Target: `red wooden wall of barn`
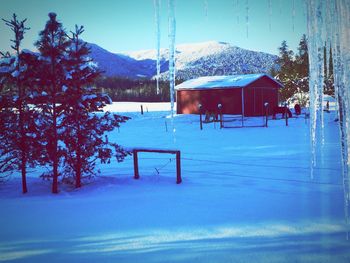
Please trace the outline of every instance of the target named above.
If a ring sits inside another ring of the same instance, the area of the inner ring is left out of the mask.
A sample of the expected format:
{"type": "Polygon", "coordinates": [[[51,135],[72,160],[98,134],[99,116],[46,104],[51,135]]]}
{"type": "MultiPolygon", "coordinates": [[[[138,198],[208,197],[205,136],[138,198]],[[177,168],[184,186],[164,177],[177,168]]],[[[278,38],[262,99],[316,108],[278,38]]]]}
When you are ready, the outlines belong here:
{"type": "MultiPolygon", "coordinates": [[[[201,104],[205,113],[206,110],[215,112],[219,103],[223,105],[222,110],[224,114],[242,114],[242,93],[241,95],[242,88],[219,88],[215,89],[206,89],[198,90],[200,89],[178,90],[177,93],[177,114],[199,114],[198,104],[201,104]]],[[[279,85],[267,77],[263,77],[243,88],[244,92],[244,116],[260,116],[265,114],[264,107],[265,102],[269,102],[269,113],[272,114],[272,109],[278,105],[278,91],[279,85]]]]}
{"type": "Polygon", "coordinates": [[[244,115],[247,116],[261,116],[265,114],[264,104],[267,102],[269,103],[269,114],[271,115],[274,107],[278,106],[278,94],[276,89],[266,87],[266,88],[261,87],[259,88],[254,87],[244,88],[244,104],[245,102],[244,115]]]}
{"type": "Polygon", "coordinates": [[[183,90],[177,91],[177,114],[198,114],[199,112],[198,105],[201,104],[203,108],[203,111],[217,111],[217,106],[220,102],[223,106],[223,114],[240,114],[241,110],[241,89],[212,89],[210,90],[183,90]]]}

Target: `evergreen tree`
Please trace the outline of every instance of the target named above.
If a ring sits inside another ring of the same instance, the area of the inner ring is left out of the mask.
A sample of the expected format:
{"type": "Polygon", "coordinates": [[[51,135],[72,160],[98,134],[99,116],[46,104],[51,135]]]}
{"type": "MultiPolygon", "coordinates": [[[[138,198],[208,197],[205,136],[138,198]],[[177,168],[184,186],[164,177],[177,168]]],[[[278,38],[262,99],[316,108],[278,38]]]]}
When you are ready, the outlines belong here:
{"type": "Polygon", "coordinates": [[[279,48],[279,57],[277,61],[278,65],[279,63],[280,68],[279,72],[276,77],[280,82],[284,84],[284,88],[280,90],[280,98],[284,101],[285,101],[293,95],[297,89],[296,87],[295,78],[295,70],[293,57],[293,53],[294,52],[289,49],[286,41],[283,41],[280,47],[279,48]]]}
{"type": "Polygon", "coordinates": [[[299,43],[298,52],[293,59],[293,53],[288,47],[286,41],[283,41],[280,48],[279,47],[280,55],[278,61],[277,61],[280,67],[276,77],[278,79],[284,84],[284,88],[280,90],[280,96],[282,100],[287,100],[291,98],[297,99],[297,103],[303,106],[307,105],[308,97],[304,95],[309,91],[309,67],[308,52],[307,39],[305,33],[301,39],[299,43]]]}
{"type": "Polygon", "coordinates": [[[0,82],[2,87],[1,92],[1,107],[0,112],[1,116],[0,127],[0,173],[2,174],[16,170],[20,170],[22,177],[22,192],[26,194],[27,190],[26,176],[28,163],[32,165],[36,161],[32,157],[34,141],[35,131],[34,117],[35,113],[29,106],[29,94],[28,87],[32,78],[30,78],[30,71],[33,65],[27,60],[31,57],[31,53],[20,52],[20,46],[26,31],[30,29],[25,26],[26,19],[21,21],[17,20],[17,17],[14,13],[12,19],[8,20],[2,19],[5,23],[14,33],[13,45],[11,47],[14,51],[14,55],[6,54],[2,54],[3,58],[0,63],[0,82]],[[6,85],[11,88],[4,89],[6,85]]]}
{"type": "Polygon", "coordinates": [[[325,44],[324,51],[324,66],[325,70],[324,77],[324,93],[329,95],[333,95],[334,97],[335,91],[334,84],[333,65],[333,61],[332,48],[330,47],[328,56],[327,54],[327,47],[325,44]],[[327,57],[328,59],[328,66],[327,63],[327,57]]]}
{"type": "MultiPolygon", "coordinates": [[[[306,35],[304,34],[301,39],[299,43],[298,52],[295,59],[296,64],[295,62],[296,71],[300,80],[301,79],[307,78],[308,81],[309,72],[309,68],[308,49],[306,35]]],[[[303,91],[308,91],[308,82],[307,80],[306,84],[299,84],[301,85],[300,89],[303,91]]]]}
{"type": "Polygon", "coordinates": [[[52,179],[53,177],[52,190],[53,193],[58,193],[58,187],[59,165],[65,152],[59,142],[62,138],[63,128],[62,124],[65,117],[64,113],[65,105],[65,97],[70,96],[65,94],[64,82],[65,80],[65,71],[64,67],[66,58],[66,51],[70,43],[62,24],[56,20],[56,13],[49,13],[49,19],[46,24],[44,29],[39,33],[39,39],[35,44],[40,53],[42,65],[41,70],[41,86],[38,91],[42,96],[41,110],[42,114],[40,121],[42,135],[46,142],[46,153],[44,161],[52,164],[52,179]]]}
{"type": "Polygon", "coordinates": [[[81,187],[81,180],[83,176],[89,176],[94,174],[94,171],[96,158],[100,158],[102,162],[107,162],[111,158],[113,147],[116,151],[117,159],[121,160],[126,156],[127,152],[123,150],[117,145],[108,143],[108,139],[104,140],[102,137],[106,131],[110,131],[119,126],[119,122],[124,122],[127,118],[107,113],[103,114],[96,114],[102,107],[106,105],[106,96],[97,92],[97,90],[91,87],[92,84],[99,73],[96,67],[88,56],[90,52],[86,43],[82,41],[80,36],[84,31],[83,27],[76,26],[74,32],[71,32],[72,36],[70,37],[71,43],[67,50],[66,85],[69,96],[66,102],[66,117],[63,122],[65,128],[63,134],[63,139],[66,149],[65,164],[65,174],[70,175],[74,175],[75,187],[81,187]]]}
{"type": "Polygon", "coordinates": [[[297,86],[297,90],[299,101],[297,102],[303,106],[306,106],[308,100],[309,99],[303,95],[309,91],[309,65],[308,52],[307,39],[305,34],[304,34],[299,42],[298,53],[295,58],[295,69],[296,73],[295,78],[295,82],[297,86]]]}

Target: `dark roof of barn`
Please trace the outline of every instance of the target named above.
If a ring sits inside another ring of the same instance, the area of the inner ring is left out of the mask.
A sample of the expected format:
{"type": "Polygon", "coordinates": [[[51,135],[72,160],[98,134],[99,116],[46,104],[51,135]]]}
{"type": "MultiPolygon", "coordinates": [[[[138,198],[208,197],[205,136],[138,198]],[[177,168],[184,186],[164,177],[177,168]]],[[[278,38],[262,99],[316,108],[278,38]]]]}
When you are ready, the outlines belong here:
{"type": "Polygon", "coordinates": [[[266,77],[276,83],[280,88],[284,86],[279,82],[270,76],[266,74],[246,74],[244,75],[240,75],[218,76],[211,76],[201,77],[194,79],[188,80],[180,84],[175,87],[176,90],[192,90],[197,89],[201,90],[205,89],[228,88],[240,88],[245,87],[251,84],[261,78],[266,77]]]}

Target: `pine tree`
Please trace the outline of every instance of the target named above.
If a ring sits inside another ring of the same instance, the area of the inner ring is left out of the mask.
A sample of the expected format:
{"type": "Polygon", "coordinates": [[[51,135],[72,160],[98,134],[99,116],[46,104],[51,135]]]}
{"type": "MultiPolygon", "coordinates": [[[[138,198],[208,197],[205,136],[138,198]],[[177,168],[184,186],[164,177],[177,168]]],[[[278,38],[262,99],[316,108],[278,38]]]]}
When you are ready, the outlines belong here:
{"type": "MultiPolygon", "coordinates": [[[[306,35],[304,34],[299,42],[298,53],[295,58],[296,64],[295,66],[299,76],[301,77],[299,78],[304,78],[309,76],[309,68],[308,49],[306,35]]],[[[303,88],[304,91],[308,91],[308,86],[307,84],[305,88],[303,88]]]]}
{"type": "Polygon", "coordinates": [[[280,67],[279,72],[276,77],[278,80],[284,84],[284,88],[280,90],[280,98],[284,101],[285,101],[293,95],[296,91],[297,90],[295,82],[295,71],[293,55],[294,53],[289,48],[286,41],[283,41],[280,47],[279,48],[279,57],[277,61],[280,67]]]}
{"type": "Polygon", "coordinates": [[[65,174],[72,175],[75,181],[75,187],[81,187],[81,181],[83,176],[91,176],[96,172],[94,171],[96,158],[100,158],[102,162],[108,162],[112,155],[112,150],[116,150],[117,161],[121,161],[128,153],[116,144],[108,143],[108,138],[104,139],[103,136],[106,131],[112,131],[115,127],[119,127],[119,122],[124,122],[127,118],[116,115],[97,113],[106,103],[108,99],[106,95],[98,93],[96,89],[91,85],[99,74],[97,68],[89,56],[90,51],[86,42],[81,41],[81,35],[85,28],[76,26],[70,37],[71,43],[67,51],[66,83],[67,91],[69,95],[66,102],[66,117],[63,123],[64,127],[63,140],[66,148],[65,165],[65,174]]]}
{"type": "Polygon", "coordinates": [[[41,122],[42,134],[46,141],[46,161],[52,165],[52,180],[53,178],[52,189],[52,193],[58,193],[58,187],[59,165],[64,155],[64,149],[59,145],[59,141],[62,140],[64,112],[65,106],[65,91],[64,87],[65,75],[64,63],[66,58],[66,51],[70,43],[62,24],[56,20],[56,13],[49,13],[49,19],[46,24],[44,29],[39,34],[39,39],[35,44],[40,53],[42,65],[41,70],[41,87],[39,87],[39,92],[42,96],[41,110],[42,114],[40,122],[41,122]]]}
{"type": "Polygon", "coordinates": [[[14,55],[6,54],[2,54],[3,58],[0,63],[0,80],[2,88],[1,91],[1,102],[0,141],[0,172],[2,174],[16,170],[20,170],[22,177],[22,192],[26,194],[27,188],[26,177],[28,164],[34,165],[35,159],[30,158],[33,146],[33,142],[32,137],[35,136],[34,119],[35,112],[29,107],[28,86],[31,80],[29,73],[32,66],[28,59],[32,55],[25,52],[20,52],[20,46],[26,31],[30,29],[25,26],[26,19],[19,21],[14,13],[11,20],[2,19],[5,23],[14,33],[13,45],[11,47],[14,51],[14,55]],[[9,88],[6,90],[2,89],[6,84],[9,88]]]}
{"type": "Polygon", "coordinates": [[[329,55],[327,55],[327,45],[325,45],[324,50],[324,66],[325,70],[324,77],[324,93],[330,95],[334,95],[335,93],[334,83],[333,66],[333,61],[332,48],[330,47],[329,51],[329,55]],[[328,58],[328,66],[327,63],[327,56],[328,58]]]}
{"type": "Polygon", "coordinates": [[[309,99],[303,95],[309,91],[309,65],[308,52],[307,39],[305,34],[304,34],[299,42],[298,53],[295,58],[295,71],[296,73],[295,78],[295,82],[297,86],[297,91],[299,94],[299,99],[298,103],[302,105],[302,106],[306,106],[308,100],[309,99]]]}

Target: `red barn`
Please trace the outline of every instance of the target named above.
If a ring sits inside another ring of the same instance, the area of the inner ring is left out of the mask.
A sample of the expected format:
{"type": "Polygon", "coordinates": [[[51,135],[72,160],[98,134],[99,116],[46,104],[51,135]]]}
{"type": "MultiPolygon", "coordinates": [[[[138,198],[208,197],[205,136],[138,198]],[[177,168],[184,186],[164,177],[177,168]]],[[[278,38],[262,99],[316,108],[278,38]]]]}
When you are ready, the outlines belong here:
{"type": "Polygon", "coordinates": [[[283,85],[271,77],[265,74],[249,74],[245,75],[217,76],[202,77],[186,81],[176,86],[177,114],[195,114],[199,113],[198,105],[201,104],[203,111],[211,111],[215,112],[218,108],[218,104],[222,104],[222,110],[223,114],[237,114],[245,116],[261,116],[265,114],[264,105],[268,101],[270,114],[275,106],[278,106],[278,89],[283,87],[283,85]]]}

